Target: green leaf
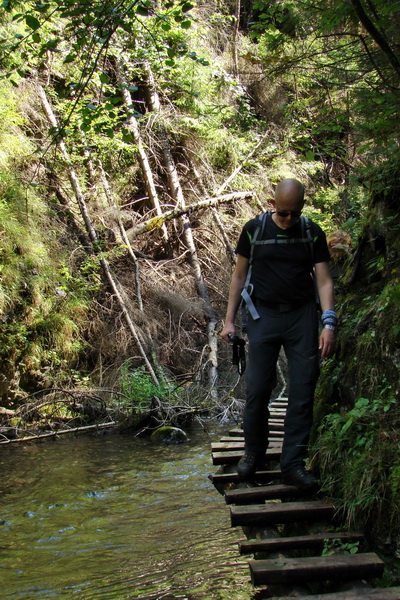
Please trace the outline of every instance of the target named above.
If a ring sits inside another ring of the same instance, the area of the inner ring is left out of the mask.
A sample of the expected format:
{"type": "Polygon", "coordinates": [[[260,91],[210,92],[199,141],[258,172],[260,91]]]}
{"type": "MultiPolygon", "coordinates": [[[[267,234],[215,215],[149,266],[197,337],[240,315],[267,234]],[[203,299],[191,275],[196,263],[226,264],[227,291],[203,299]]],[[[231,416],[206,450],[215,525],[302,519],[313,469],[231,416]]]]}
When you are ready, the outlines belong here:
{"type": "Polygon", "coordinates": [[[315,154],[309,150],[308,150],[305,155],[305,159],[310,162],[315,160],[315,154]]]}
{"type": "Polygon", "coordinates": [[[170,31],[171,29],[171,25],[169,23],[165,22],[163,24],[162,22],[161,28],[165,31],[170,31]]]}
{"type": "Polygon", "coordinates": [[[340,433],[343,434],[351,427],[353,423],[353,419],[351,418],[349,418],[343,426],[340,433]]]}
{"type": "Polygon", "coordinates": [[[25,18],[25,21],[28,27],[34,30],[40,28],[40,23],[38,19],[32,15],[27,14],[25,18]]]}
{"type": "Polygon", "coordinates": [[[175,61],[172,59],[168,59],[164,61],[167,66],[171,66],[171,67],[175,66],[175,61]]]}
{"type": "Polygon", "coordinates": [[[126,143],[131,143],[132,141],[132,136],[130,132],[126,133],[124,133],[126,132],[122,133],[122,140],[126,143]]]}
{"type": "Polygon", "coordinates": [[[139,5],[136,10],[136,13],[142,16],[149,16],[149,12],[147,8],[145,6],[141,5],[139,5]]]}
{"type": "Polygon", "coordinates": [[[181,28],[185,29],[189,29],[191,26],[191,20],[186,20],[181,23],[181,28]]]}
{"type": "Polygon", "coordinates": [[[191,10],[195,6],[192,3],[188,2],[184,2],[181,7],[182,12],[187,12],[191,10]]]}
{"type": "Polygon", "coordinates": [[[356,407],[359,408],[366,406],[370,403],[369,399],[365,398],[359,398],[355,404],[356,407]]]}
{"type": "Polygon", "coordinates": [[[108,84],[110,81],[109,77],[103,72],[101,72],[99,77],[100,81],[105,84],[108,84]]]}
{"type": "Polygon", "coordinates": [[[71,63],[75,61],[77,57],[76,54],[70,53],[65,57],[65,58],[63,62],[66,64],[71,63]]]}

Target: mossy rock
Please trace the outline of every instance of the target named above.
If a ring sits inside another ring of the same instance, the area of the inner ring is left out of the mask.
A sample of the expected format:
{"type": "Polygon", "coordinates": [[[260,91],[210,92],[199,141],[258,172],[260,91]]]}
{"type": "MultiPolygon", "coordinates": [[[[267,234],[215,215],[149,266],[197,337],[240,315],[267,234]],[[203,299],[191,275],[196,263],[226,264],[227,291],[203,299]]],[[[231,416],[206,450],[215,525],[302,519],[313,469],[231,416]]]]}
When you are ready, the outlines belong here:
{"type": "Polygon", "coordinates": [[[187,434],[181,429],[176,427],[168,426],[163,426],[154,431],[151,435],[151,441],[158,442],[170,444],[178,444],[183,443],[188,441],[187,434]]]}

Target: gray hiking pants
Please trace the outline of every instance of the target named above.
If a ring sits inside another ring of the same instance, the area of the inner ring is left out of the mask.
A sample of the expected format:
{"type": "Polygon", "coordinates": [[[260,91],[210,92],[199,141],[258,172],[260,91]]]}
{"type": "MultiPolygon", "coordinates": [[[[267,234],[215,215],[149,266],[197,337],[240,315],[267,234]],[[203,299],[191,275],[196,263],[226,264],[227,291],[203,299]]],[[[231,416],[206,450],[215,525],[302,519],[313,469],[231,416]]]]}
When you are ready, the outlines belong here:
{"type": "Polygon", "coordinates": [[[280,348],[283,347],[288,361],[289,377],[288,404],[284,428],[284,439],[281,460],[281,470],[286,471],[299,465],[303,465],[306,457],[313,410],[314,393],[319,374],[318,329],[317,304],[313,301],[294,310],[284,310],[288,307],[273,308],[257,303],[257,310],[261,318],[254,321],[249,317],[247,331],[249,343],[248,366],[246,373],[246,401],[243,424],[246,450],[253,452],[262,452],[267,448],[269,406],[270,394],[276,385],[276,367],[280,348]]]}

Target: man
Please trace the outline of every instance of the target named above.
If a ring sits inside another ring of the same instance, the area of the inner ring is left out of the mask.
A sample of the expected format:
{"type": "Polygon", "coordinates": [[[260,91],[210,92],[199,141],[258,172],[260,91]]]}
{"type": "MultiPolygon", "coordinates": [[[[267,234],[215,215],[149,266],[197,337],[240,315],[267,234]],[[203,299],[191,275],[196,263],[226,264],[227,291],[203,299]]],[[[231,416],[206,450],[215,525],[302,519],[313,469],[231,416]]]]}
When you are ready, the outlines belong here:
{"type": "Polygon", "coordinates": [[[235,332],[235,319],[244,286],[251,295],[247,327],[249,347],[246,377],[246,404],[243,417],[245,452],[238,465],[238,474],[244,478],[253,474],[263,461],[267,444],[270,394],[276,383],[276,366],[280,349],[282,345],[288,360],[289,378],[289,392],[281,460],[282,479],[284,483],[303,488],[313,488],[318,482],[304,467],[312,418],[314,392],[319,374],[319,349],[322,359],[331,355],[334,349],[336,321],[333,287],[328,265],[329,255],[325,235],[319,226],[309,220],[305,235],[306,223],[300,219],[304,203],[304,186],[296,179],[286,179],[278,184],[272,204],[275,211],[266,215],[262,233],[252,251],[251,241],[258,226],[255,218],[244,225],[236,250],[237,260],[231,282],[225,323],[221,336],[226,342],[235,332]],[[313,273],[316,280],[322,315],[323,328],[318,341],[318,323],[315,286],[313,273]],[[246,282],[251,261],[251,280],[246,282]]]}

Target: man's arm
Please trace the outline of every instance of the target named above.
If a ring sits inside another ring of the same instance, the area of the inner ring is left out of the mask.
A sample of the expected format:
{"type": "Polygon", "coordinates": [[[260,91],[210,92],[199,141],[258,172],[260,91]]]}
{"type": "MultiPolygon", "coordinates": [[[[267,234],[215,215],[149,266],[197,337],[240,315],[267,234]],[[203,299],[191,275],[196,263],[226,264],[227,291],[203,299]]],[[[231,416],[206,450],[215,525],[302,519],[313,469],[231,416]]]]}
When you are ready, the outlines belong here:
{"type": "MultiPolygon", "coordinates": [[[[314,265],[318,291],[321,307],[323,312],[327,310],[334,309],[334,288],[332,279],[329,270],[328,262],[321,262],[314,265]]],[[[321,356],[323,359],[328,357],[334,352],[335,338],[335,332],[330,329],[323,328],[320,337],[319,349],[321,350],[321,356]]]]}
{"type": "Polygon", "coordinates": [[[241,291],[245,283],[249,266],[249,260],[242,255],[238,254],[235,268],[232,276],[229,293],[227,310],[225,320],[224,327],[221,336],[224,341],[229,341],[228,335],[235,334],[235,317],[240,304],[241,296],[241,291]]]}

